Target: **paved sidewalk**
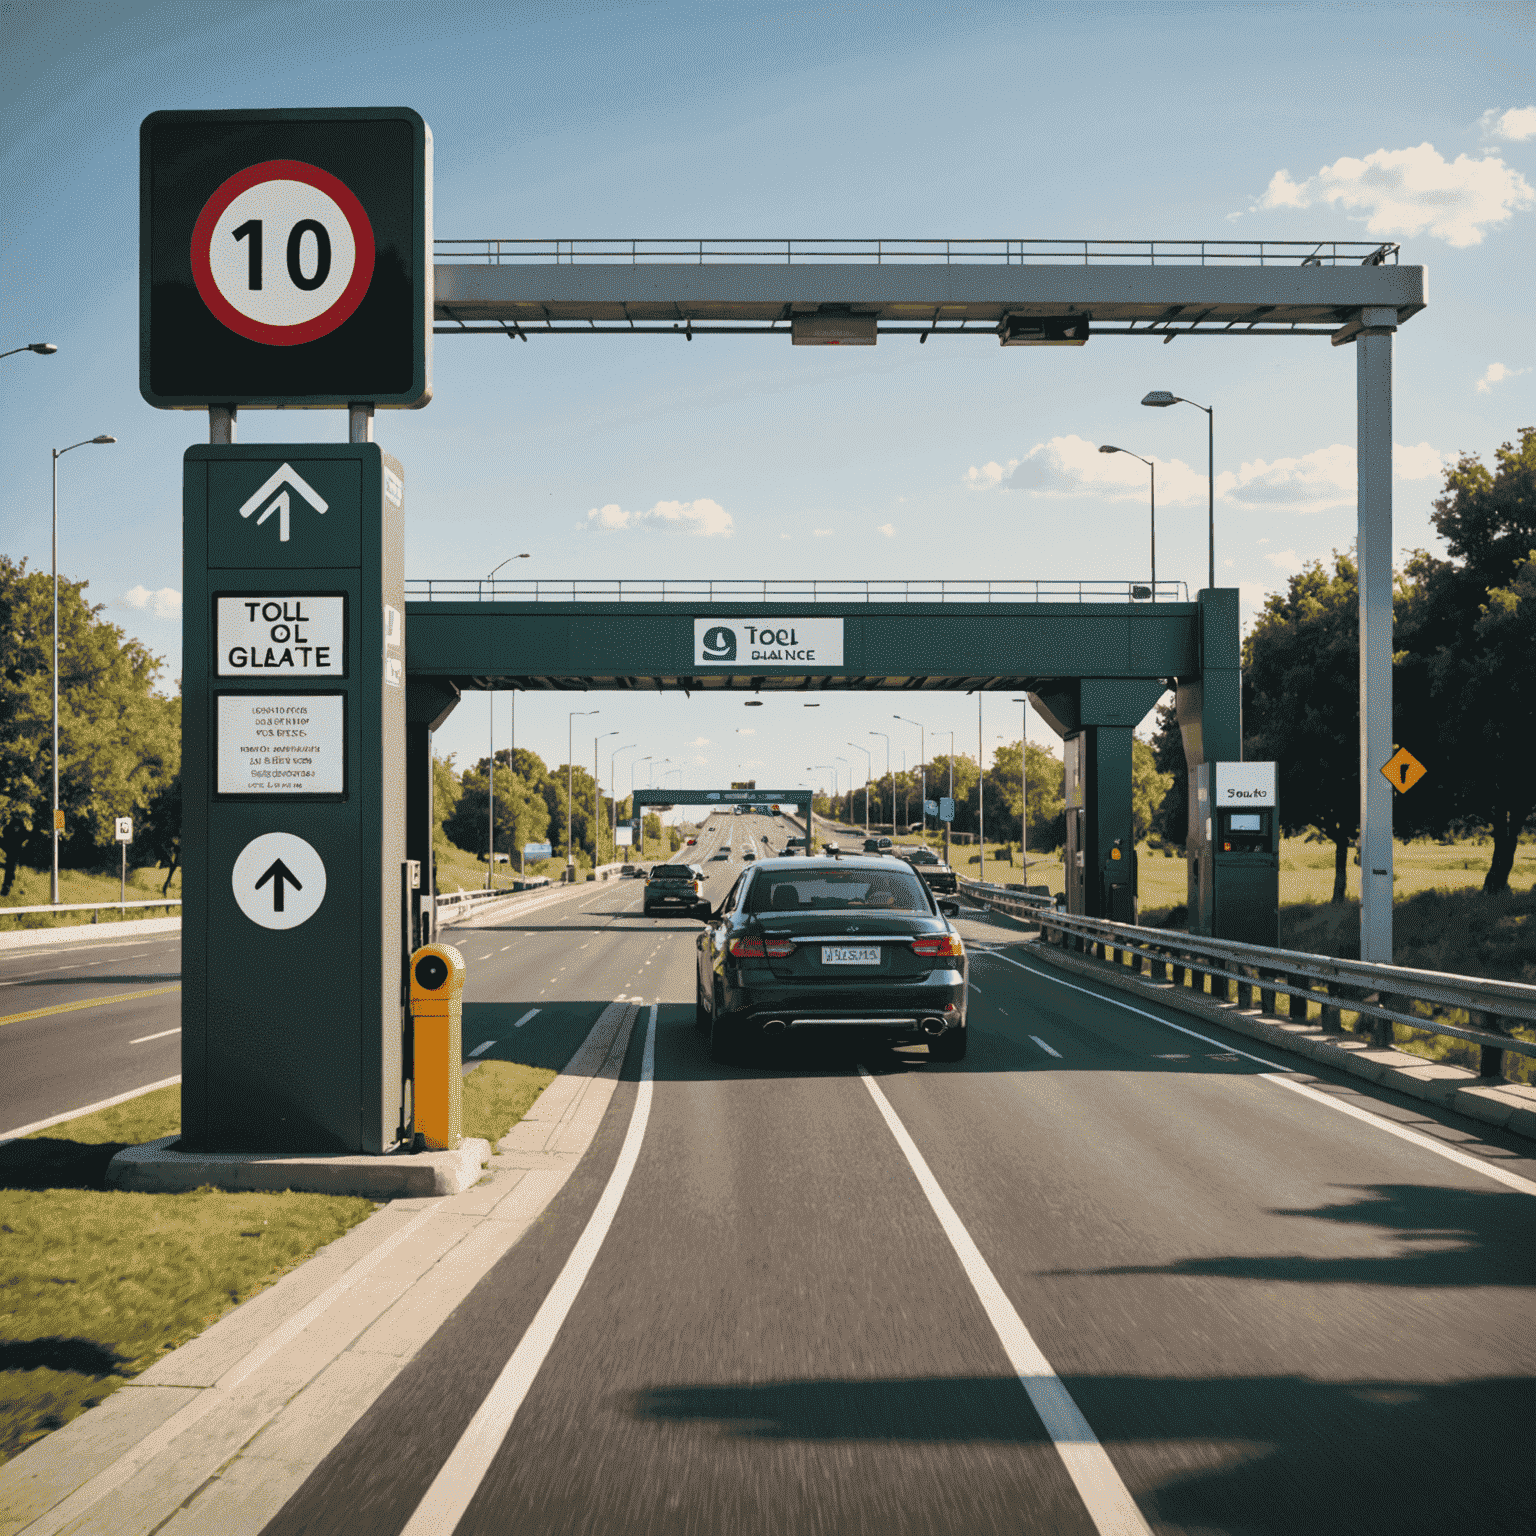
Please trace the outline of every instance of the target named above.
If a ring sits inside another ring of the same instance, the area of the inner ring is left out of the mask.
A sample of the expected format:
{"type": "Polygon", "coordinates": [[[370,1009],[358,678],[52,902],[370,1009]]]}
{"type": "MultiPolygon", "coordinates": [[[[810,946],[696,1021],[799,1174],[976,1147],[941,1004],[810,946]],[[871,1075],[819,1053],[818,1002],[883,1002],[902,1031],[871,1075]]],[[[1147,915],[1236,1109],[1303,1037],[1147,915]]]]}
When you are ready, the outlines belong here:
{"type": "Polygon", "coordinates": [[[590,1144],[610,1104],[639,1007],[619,1000],[608,1005],[571,1061],[505,1139],[480,1184],[454,1197],[394,1201],[88,1412],[0,1468],[0,1536],[92,1533],[96,1536],[256,1535],[496,1262],[519,1240],[555,1196],[590,1144]]]}

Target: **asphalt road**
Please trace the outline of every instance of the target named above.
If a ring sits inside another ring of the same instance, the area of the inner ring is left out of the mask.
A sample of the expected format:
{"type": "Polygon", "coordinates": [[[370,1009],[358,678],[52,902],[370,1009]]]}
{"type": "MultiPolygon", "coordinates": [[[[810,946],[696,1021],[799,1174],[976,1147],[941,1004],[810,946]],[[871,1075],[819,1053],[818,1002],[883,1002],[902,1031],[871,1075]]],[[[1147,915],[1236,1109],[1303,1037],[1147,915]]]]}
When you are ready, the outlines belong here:
{"type": "MultiPolygon", "coordinates": [[[[694,924],[641,918],[638,885],[593,886],[514,924],[457,931],[471,969],[465,1047],[559,1066],[604,1003],[620,996],[658,1003],[649,1075],[646,1010],[599,1138],[545,1216],[491,1272],[266,1529],[278,1533],[497,1532],[956,1532],[1506,1533],[1532,1531],[1536,1161],[1518,1140],[1310,1069],[1151,1004],[1139,1012],[1058,972],[1004,919],[962,918],[972,957],[971,1047],[964,1064],[928,1064],[924,1047],[850,1057],[804,1048],[747,1068],[714,1066],[693,1024],[694,924]],[[510,1398],[519,1345],[536,1315],[555,1320],[547,1354],[510,1398]],[[486,1466],[461,1478],[461,1436],[492,1422],[486,1466]],[[577,1283],[554,1285],[590,1225],[603,1236],[577,1283]],[[451,1520],[426,1525],[412,1518],[429,1492],[453,1506],[451,1520]]],[[[740,852],[758,821],[718,818],[740,852]]],[[[717,897],[740,866],[708,863],[717,897]]]]}

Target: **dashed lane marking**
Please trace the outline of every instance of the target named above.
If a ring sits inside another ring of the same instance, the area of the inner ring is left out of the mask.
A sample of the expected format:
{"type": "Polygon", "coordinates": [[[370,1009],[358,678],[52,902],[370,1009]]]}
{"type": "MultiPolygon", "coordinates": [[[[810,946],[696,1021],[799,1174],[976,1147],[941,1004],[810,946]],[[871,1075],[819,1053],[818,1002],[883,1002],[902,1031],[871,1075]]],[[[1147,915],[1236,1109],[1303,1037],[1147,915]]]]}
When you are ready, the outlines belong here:
{"type": "Polygon", "coordinates": [[[1029,1038],[1042,1050],[1054,1058],[1061,1059],[1061,1053],[1056,1050],[1039,1037],[1032,1034],[1029,1038]]]}
{"type": "Polygon", "coordinates": [[[1035,976],[1112,1005],[1213,1046],[1222,1051],[1251,1060],[1272,1070],[1258,1075],[1262,1080],[1284,1088],[1422,1148],[1524,1194],[1536,1196],[1536,1182],[1512,1173],[1494,1164],[1458,1151],[1435,1140],[1293,1079],[1289,1074],[1300,1069],[1284,1067],[1158,1016],[1131,1004],[1077,985],[1006,956],[997,957],[1035,976]]]}
{"type": "Polygon", "coordinates": [[[162,1039],[174,1035],[178,1035],[182,1032],[180,1027],[161,1031],[144,1037],[140,1037],[130,1040],[129,1044],[147,1043],[151,1041],[162,1039]]]}
{"type": "Polygon", "coordinates": [[[31,1135],[73,1119],[115,1106],[147,1093],[180,1083],[182,1077],[178,1074],[94,1103],[67,1111],[54,1116],[0,1133],[0,1145],[31,1135]]]}
{"type": "Polygon", "coordinates": [[[497,1043],[496,1038],[486,1040],[468,1053],[471,1058],[478,1057],[497,1043]]]}
{"type": "Polygon", "coordinates": [[[522,1016],[514,1022],[512,1028],[521,1028],[529,1022],[538,1014],[543,1010],[536,1007],[529,1010],[522,1016]]]}

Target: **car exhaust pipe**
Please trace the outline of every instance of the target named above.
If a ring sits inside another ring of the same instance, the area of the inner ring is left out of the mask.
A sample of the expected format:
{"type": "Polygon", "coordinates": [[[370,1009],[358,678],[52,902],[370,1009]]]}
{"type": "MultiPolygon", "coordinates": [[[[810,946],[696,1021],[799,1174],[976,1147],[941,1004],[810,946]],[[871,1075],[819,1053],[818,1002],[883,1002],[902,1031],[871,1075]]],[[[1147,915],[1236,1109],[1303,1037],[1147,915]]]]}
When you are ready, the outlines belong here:
{"type": "Polygon", "coordinates": [[[783,1033],[787,1030],[787,1023],[782,1020],[777,1019],[768,1021],[764,1026],[764,1034],[777,1035],[783,1033]]]}
{"type": "Polygon", "coordinates": [[[923,1020],[921,1027],[924,1033],[930,1036],[938,1036],[944,1032],[945,1024],[942,1019],[935,1017],[930,1017],[923,1020]]]}

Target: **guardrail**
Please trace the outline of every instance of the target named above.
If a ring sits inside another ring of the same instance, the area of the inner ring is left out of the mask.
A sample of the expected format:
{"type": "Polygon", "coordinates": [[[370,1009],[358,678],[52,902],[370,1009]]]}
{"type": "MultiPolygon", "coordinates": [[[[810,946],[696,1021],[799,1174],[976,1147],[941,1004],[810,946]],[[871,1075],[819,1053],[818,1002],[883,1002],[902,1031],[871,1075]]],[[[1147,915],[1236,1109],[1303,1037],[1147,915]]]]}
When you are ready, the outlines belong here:
{"type": "Polygon", "coordinates": [[[410,578],[404,583],[408,601],[643,602],[946,603],[1051,602],[1188,602],[1187,583],[1174,580],[1156,582],[1080,580],[893,580],[607,579],[586,578],[547,579],[410,578]]]}
{"type": "MultiPolygon", "coordinates": [[[[557,887],[565,883],[546,876],[518,877],[512,886],[486,890],[439,892],[435,899],[435,915],[438,923],[457,921],[470,912],[493,901],[501,901],[526,892],[557,887]]],[[[597,867],[592,873],[598,880],[605,881],[618,875],[624,867],[620,862],[597,867]]]]}
{"type": "Polygon", "coordinates": [[[1397,264],[1400,246],[1394,242],[1363,241],[1115,240],[1028,238],[887,239],[705,238],[674,239],[477,237],[436,239],[433,259],[439,263],[490,265],[647,264],[824,264],[1063,265],[1316,266],[1397,264]]]}
{"type": "Polygon", "coordinates": [[[1511,1028],[1536,1029],[1536,985],[1349,960],[1071,915],[1057,908],[1053,900],[970,880],[959,880],[960,892],[983,906],[1039,924],[1043,940],[1129,966],[1136,972],[1202,991],[1207,976],[1214,996],[1242,1001],[1277,1016],[1276,996],[1287,997],[1286,1016],[1298,1022],[1309,1018],[1313,1003],[1320,1011],[1316,1022],[1326,1031],[1341,1031],[1343,1011],[1369,1021],[1373,1045],[1392,1046],[1396,1025],[1455,1038],[1480,1046],[1479,1077],[1502,1078],[1505,1052],[1536,1058],[1536,1042],[1513,1036],[1511,1028]],[[1466,1014],[1466,1025],[1443,1017],[1446,1012],[1466,1014]]]}
{"type": "Polygon", "coordinates": [[[67,904],[48,904],[16,907],[0,906],[0,918],[25,914],[89,911],[96,913],[105,910],[121,911],[150,907],[178,907],[182,905],[181,899],[150,900],[67,904]]]}

